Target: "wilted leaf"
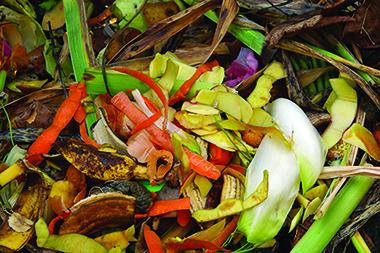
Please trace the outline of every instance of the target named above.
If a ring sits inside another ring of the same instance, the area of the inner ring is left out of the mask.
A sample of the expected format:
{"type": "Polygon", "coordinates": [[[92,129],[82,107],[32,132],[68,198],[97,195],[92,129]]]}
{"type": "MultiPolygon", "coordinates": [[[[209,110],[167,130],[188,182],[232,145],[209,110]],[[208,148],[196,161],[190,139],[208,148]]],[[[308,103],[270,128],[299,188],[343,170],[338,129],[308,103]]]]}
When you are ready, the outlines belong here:
{"type": "Polygon", "coordinates": [[[311,108],[318,111],[319,111],[323,110],[317,105],[312,102],[309,97],[307,97],[302,88],[293,69],[292,65],[285,51],[283,51],[283,56],[284,66],[287,73],[287,86],[288,94],[289,98],[301,107],[306,108],[311,108]]]}
{"type": "Polygon", "coordinates": [[[8,222],[9,226],[15,231],[20,233],[28,231],[33,226],[34,222],[31,220],[20,214],[16,212],[13,212],[11,216],[9,217],[8,222]]]}
{"type": "Polygon", "coordinates": [[[311,69],[298,71],[296,75],[297,75],[298,80],[302,87],[305,87],[317,80],[319,78],[326,73],[331,71],[335,69],[334,67],[330,66],[326,67],[316,68],[311,69]]]}
{"type": "Polygon", "coordinates": [[[123,46],[118,52],[107,59],[108,63],[114,60],[118,61],[122,60],[126,60],[135,56],[151,48],[158,43],[158,42],[169,38],[180,31],[193,22],[201,16],[207,11],[213,8],[217,5],[217,0],[207,0],[201,2],[198,4],[176,14],[152,26],[146,31],[137,37],[133,40],[123,46]]]}

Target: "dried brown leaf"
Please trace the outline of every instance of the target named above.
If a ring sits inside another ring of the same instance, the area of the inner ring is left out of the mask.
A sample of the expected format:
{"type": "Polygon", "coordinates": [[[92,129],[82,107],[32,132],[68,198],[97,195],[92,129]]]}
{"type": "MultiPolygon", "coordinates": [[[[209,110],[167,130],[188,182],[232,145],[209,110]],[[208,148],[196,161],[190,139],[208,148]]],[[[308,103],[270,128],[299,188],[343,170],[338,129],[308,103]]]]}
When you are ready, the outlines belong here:
{"type": "Polygon", "coordinates": [[[380,47],[380,32],[379,34],[380,26],[380,15],[379,17],[380,9],[380,2],[377,0],[365,0],[356,12],[353,17],[354,21],[347,23],[344,29],[343,33],[345,38],[352,41],[358,45],[363,48],[376,48],[380,47]]]}
{"type": "Polygon", "coordinates": [[[218,5],[219,0],[207,0],[201,2],[182,11],[170,17],[159,22],[152,26],[146,31],[134,39],[130,41],[122,47],[119,51],[112,55],[106,54],[108,55],[107,62],[126,60],[131,58],[151,48],[159,42],[167,39],[171,37],[180,31],[200,17],[207,11],[214,8],[218,5]]]}

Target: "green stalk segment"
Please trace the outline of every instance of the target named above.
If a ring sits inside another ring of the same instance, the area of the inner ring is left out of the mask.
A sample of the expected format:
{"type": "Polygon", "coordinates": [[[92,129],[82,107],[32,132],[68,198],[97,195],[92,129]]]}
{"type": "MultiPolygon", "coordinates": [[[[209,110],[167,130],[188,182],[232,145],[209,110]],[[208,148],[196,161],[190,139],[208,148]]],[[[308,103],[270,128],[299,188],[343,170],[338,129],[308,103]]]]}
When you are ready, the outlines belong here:
{"type": "Polygon", "coordinates": [[[69,47],[71,60],[75,77],[75,79],[77,82],[81,81],[86,68],[90,66],[91,62],[89,52],[86,50],[91,50],[88,44],[88,36],[86,20],[81,12],[81,8],[85,9],[84,2],[80,0],[63,0],[64,6],[64,11],[67,33],[69,47]]]}
{"type": "MultiPolygon", "coordinates": [[[[340,42],[337,42],[336,46],[339,54],[346,59],[354,63],[359,63],[359,62],[352,54],[345,45],[340,42]]],[[[359,70],[357,72],[363,79],[372,84],[376,83],[375,82],[369,74],[363,71],[359,70]]]]}
{"type": "Polygon", "coordinates": [[[291,253],[302,253],[306,252],[311,253],[321,253],[346,221],[365,196],[375,181],[373,178],[361,176],[349,178],[347,183],[339,193],[334,200],[324,216],[318,220],[316,220],[292,250],[291,253]]]}
{"type": "Polygon", "coordinates": [[[2,92],[5,86],[6,79],[7,73],[5,70],[0,70],[0,92],[2,92]]]}
{"type": "Polygon", "coordinates": [[[363,238],[359,232],[357,230],[351,239],[352,242],[354,246],[358,253],[371,253],[371,251],[363,238]]]}
{"type": "MultiPolygon", "coordinates": [[[[228,30],[232,35],[252,50],[259,55],[261,55],[262,51],[265,41],[265,37],[261,32],[247,28],[242,27],[235,24],[231,24],[228,30]]],[[[204,14],[204,15],[211,20],[216,23],[219,21],[217,14],[213,11],[209,11],[204,14]]],[[[198,1],[190,0],[183,0],[186,4],[191,5],[197,2],[198,1]]]]}

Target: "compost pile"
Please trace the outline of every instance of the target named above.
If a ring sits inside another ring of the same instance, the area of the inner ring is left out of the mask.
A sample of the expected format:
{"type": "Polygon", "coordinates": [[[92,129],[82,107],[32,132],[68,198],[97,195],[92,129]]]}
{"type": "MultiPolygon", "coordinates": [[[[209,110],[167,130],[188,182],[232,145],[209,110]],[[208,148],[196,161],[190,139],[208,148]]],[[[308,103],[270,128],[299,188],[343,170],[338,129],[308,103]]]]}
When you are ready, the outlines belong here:
{"type": "Polygon", "coordinates": [[[83,0],[3,0],[0,7],[0,252],[71,252],[75,253],[132,252],[278,252],[283,253],[356,252],[379,252],[380,170],[380,1],[374,0],[83,0]]]}

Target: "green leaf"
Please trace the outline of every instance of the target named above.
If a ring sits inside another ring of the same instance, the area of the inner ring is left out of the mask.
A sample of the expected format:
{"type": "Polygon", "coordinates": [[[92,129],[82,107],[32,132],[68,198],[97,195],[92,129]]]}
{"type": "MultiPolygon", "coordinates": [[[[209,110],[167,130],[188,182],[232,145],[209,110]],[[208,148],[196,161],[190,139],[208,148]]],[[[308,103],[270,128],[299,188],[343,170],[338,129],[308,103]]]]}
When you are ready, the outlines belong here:
{"type": "MultiPolygon", "coordinates": [[[[255,52],[260,56],[265,42],[265,37],[261,32],[246,28],[244,28],[234,24],[231,24],[228,30],[230,33],[244,44],[255,52]]],[[[213,11],[209,11],[205,13],[205,16],[212,20],[212,21],[216,23],[218,22],[218,18],[215,12],[213,11]]]]}
{"type": "Polygon", "coordinates": [[[2,3],[11,7],[16,11],[23,14],[27,15],[32,18],[36,18],[36,14],[32,4],[27,0],[3,0],[2,3]]]}
{"type": "Polygon", "coordinates": [[[44,46],[44,52],[43,52],[45,60],[45,68],[48,73],[53,77],[54,77],[56,66],[56,60],[53,54],[53,50],[54,50],[51,43],[51,40],[47,40],[44,46]]]}
{"type": "Polygon", "coordinates": [[[38,5],[38,6],[46,11],[52,10],[51,9],[55,6],[56,6],[59,0],[46,0],[44,1],[39,4],[38,5]]]}
{"type": "Polygon", "coordinates": [[[95,62],[91,44],[90,41],[88,32],[87,21],[85,11],[85,6],[83,0],[63,0],[64,8],[64,12],[66,24],[67,34],[69,47],[71,60],[73,67],[74,75],[77,82],[81,81],[86,68],[87,68],[95,62]]]}
{"type": "Polygon", "coordinates": [[[119,23],[119,27],[122,28],[130,22],[129,27],[131,27],[139,30],[143,32],[148,28],[147,24],[146,24],[142,14],[140,12],[136,17],[136,15],[141,9],[145,2],[144,0],[116,0],[113,4],[111,8],[112,8],[112,12],[121,22],[119,23]],[[134,20],[131,22],[132,18],[134,20]]]}

